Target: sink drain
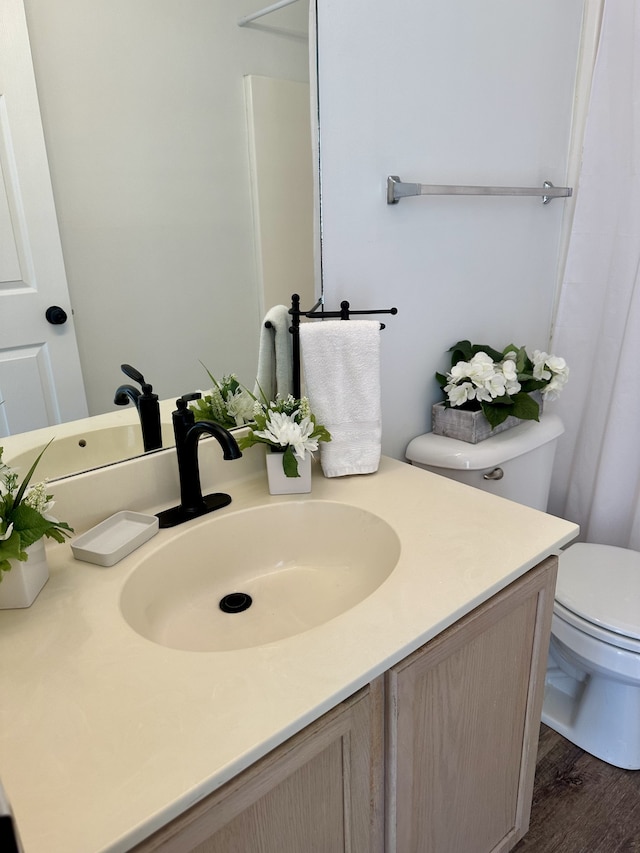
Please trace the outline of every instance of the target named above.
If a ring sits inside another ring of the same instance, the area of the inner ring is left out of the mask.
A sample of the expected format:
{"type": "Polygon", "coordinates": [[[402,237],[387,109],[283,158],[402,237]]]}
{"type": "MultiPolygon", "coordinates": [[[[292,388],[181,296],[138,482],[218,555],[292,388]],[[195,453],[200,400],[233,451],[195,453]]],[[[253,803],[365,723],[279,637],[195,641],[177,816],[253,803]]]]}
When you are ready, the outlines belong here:
{"type": "Polygon", "coordinates": [[[243,612],[251,606],[252,602],[252,598],[249,594],[241,592],[236,592],[225,595],[219,602],[219,606],[222,611],[226,613],[236,613],[243,612]]]}

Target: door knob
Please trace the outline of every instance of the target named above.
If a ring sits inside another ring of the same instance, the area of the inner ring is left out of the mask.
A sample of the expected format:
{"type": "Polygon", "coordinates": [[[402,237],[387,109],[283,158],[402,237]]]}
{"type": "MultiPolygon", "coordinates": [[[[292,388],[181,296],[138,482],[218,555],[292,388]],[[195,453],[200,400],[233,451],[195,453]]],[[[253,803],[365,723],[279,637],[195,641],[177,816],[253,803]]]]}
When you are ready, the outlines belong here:
{"type": "Polygon", "coordinates": [[[45,312],[45,316],[48,322],[54,325],[60,325],[65,324],[68,318],[66,313],[63,308],[54,305],[49,307],[45,312]]]}

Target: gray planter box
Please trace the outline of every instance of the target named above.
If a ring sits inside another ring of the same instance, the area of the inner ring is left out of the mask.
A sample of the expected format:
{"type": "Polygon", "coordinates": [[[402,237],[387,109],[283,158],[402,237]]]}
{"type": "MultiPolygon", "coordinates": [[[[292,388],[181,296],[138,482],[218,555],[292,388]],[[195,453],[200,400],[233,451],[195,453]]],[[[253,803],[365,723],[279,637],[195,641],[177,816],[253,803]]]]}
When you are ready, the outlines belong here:
{"type": "MultiPolygon", "coordinates": [[[[447,407],[443,401],[432,406],[432,429],[433,433],[475,444],[523,423],[521,419],[510,416],[501,424],[492,430],[490,425],[482,411],[468,411],[453,407],[447,407]]],[[[538,390],[530,394],[539,404],[541,414],[543,409],[542,396],[538,390]]]]}

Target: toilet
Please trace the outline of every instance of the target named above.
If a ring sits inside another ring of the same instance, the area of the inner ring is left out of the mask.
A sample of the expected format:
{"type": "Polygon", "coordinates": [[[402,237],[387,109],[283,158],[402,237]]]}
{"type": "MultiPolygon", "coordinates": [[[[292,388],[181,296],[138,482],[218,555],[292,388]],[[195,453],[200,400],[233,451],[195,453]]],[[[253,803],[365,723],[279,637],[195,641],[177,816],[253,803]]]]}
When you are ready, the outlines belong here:
{"type": "MultiPolygon", "coordinates": [[[[575,543],[560,554],[542,717],[543,722],[589,753],[613,765],[626,769],[640,769],[640,552],[607,545],[575,543]]],[[[546,509],[557,440],[565,429],[557,415],[545,413],[538,422],[528,421],[474,445],[431,433],[416,437],[407,446],[406,457],[411,464],[543,511],[546,509]]]]}

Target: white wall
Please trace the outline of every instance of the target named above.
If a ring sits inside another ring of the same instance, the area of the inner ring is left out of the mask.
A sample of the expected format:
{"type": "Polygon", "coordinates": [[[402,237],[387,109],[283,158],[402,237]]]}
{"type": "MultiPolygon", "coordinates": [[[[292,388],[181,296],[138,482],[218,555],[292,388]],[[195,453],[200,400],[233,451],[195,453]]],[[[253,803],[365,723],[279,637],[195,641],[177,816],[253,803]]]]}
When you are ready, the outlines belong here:
{"type": "Polygon", "coordinates": [[[254,254],[243,75],[253,74],[308,81],[308,43],[287,33],[307,30],[307,3],[301,2],[247,28],[237,28],[237,19],[265,5],[256,0],[24,0],[51,173],[90,412],[94,414],[112,409],[115,386],[124,380],[118,365],[128,361],[143,371],[163,398],[208,386],[199,358],[218,376],[234,370],[250,386],[255,377],[260,316],[254,254]]]}
{"type": "Polygon", "coordinates": [[[563,200],[543,206],[540,200],[526,198],[420,197],[389,206],[385,202],[387,174],[422,183],[541,186],[545,179],[564,186],[583,0],[397,0],[373,4],[364,0],[319,0],[320,65],[319,70],[323,215],[323,266],[327,308],[346,298],[357,309],[399,307],[382,334],[383,451],[400,459],[410,438],[430,429],[430,405],[441,396],[432,374],[449,366],[446,350],[462,337],[501,348],[511,342],[533,348],[547,347],[553,306],[563,200]]]}

